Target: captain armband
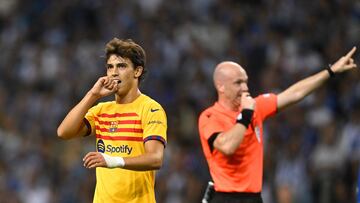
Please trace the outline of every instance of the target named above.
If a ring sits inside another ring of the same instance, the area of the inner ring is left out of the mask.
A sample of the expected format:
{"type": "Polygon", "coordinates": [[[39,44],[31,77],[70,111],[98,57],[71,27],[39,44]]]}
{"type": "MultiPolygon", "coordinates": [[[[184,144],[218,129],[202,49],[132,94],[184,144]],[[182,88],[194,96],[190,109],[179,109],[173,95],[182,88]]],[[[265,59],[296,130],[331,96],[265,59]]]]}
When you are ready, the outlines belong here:
{"type": "Polygon", "coordinates": [[[237,118],[236,122],[243,125],[247,128],[251,122],[253,114],[254,111],[250,109],[243,109],[241,113],[237,116],[237,118]]]}
{"type": "Polygon", "coordinates": [[[125,166],[125,162],[123,158],[121,157],[113,157],[103,153],[100,153],[103,157],[104,158],[108,168],[118,168],[116,167],[123,168],[125,166]]]}

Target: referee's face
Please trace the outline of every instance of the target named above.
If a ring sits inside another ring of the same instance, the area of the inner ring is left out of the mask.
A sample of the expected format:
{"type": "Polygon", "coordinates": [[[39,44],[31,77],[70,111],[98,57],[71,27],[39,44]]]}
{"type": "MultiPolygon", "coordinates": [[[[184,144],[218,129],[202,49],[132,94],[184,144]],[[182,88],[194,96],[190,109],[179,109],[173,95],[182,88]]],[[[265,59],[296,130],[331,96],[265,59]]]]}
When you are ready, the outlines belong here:
{"type": "Polygon", "coordinates": [[[244,69],[239,66],[236,66],[231,69],[231,74],[228,74],[228,80],[226,80],[225,85],[225,90],[224,92],[227,99],[237,107],[241,106],[241,97],[242,93],[246,93],[249,92],[248,85],[247,86],[248,78],[248,77],[244,69]]]}

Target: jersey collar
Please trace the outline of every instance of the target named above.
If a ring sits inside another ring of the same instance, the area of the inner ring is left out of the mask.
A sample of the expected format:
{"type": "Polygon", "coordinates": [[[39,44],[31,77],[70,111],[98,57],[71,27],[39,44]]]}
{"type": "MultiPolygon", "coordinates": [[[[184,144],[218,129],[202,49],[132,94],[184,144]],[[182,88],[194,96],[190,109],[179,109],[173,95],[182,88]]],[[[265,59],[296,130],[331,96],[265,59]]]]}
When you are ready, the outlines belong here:
{"type": "Polygon", "coordinates": [[[239,111],[235,111],[229,110],[222,106],[219,102],[215,102],[214,107],[214,109],[227,115],[231,117],[235,117],[241,112],[239,111]]]}

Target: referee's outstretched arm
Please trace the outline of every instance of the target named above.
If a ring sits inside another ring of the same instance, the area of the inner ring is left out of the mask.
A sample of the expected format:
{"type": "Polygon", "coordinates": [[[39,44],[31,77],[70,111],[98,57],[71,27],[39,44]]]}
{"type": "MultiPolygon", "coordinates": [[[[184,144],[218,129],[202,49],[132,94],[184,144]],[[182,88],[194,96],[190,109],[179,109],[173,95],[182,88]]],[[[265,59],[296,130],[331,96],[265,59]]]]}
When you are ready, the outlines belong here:
{"type": "Polygon", "coordinates": [[[278,111],[279,111],[289,106],[298,102],[318,88],[322,85],[331,77],[335,76],[335,74],[347,71],[353,69],[357,67],[352,57],[356,50],[356,47],[353,47],[347,54],[339,59],[332,65],[320,72],[306,78],[294,84],[278,95],[277,105],[278,111]]]}

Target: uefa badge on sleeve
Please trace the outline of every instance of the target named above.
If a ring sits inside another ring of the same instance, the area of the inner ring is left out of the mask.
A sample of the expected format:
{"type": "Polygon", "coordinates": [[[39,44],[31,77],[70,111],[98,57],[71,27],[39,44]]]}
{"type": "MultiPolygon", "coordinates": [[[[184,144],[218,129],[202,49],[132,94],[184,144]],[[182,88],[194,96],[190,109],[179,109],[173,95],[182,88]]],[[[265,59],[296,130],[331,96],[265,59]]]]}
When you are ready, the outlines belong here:
{"type": "Polygon", "coordinates": [[[261,139],[260,128],[257,126],[255,126],[255,134],[257,139],[259,143],[261,143],[261,139]]]}

